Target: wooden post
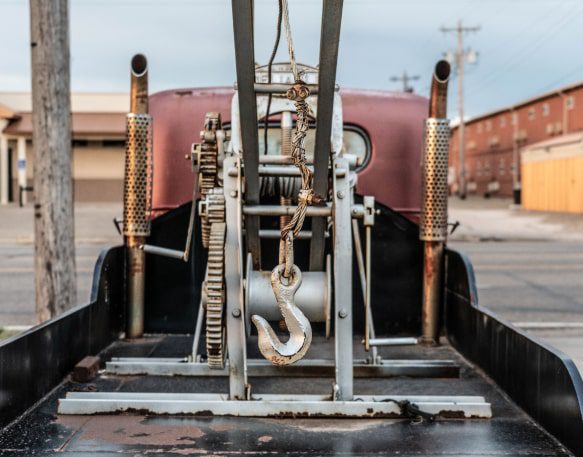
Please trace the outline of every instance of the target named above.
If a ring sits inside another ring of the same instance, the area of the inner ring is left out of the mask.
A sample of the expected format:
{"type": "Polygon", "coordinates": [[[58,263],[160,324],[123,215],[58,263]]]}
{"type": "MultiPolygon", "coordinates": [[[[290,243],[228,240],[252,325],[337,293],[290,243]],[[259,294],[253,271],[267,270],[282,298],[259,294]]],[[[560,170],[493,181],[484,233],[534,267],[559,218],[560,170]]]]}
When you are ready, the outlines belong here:
{"type": "Polygon", "coordinates": [[[30,0],[33,128],[34,174],[35,275],[37,320],[42,322],[76,305],[76,286],[73,199],[70,97],[70,67],[68,20],[68,0],[30,0]]]}

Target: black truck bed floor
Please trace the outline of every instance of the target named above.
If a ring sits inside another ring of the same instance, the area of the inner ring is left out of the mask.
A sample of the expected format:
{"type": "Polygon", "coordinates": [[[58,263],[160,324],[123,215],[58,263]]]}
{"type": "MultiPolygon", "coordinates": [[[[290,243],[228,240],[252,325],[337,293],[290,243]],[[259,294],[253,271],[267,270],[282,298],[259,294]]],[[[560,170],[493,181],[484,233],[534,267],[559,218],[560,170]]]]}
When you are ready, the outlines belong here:
{"type": "MultiPolygon", "coordinates": [[[[432,395],[481,395],[492,404],[493,418],[468,420],[446,419],[419,422],[406,419],[301,419],[128,415],[68,416],[56,414],[58,398],[63,398],[68,391],[83,390],[142,392],[228,392],[227,378],[204,378],[102,375],[91,383],[81,384],[66,381],[30,411],[0,433],[0,456],[59,455],[95,457],[129,455],[376,455],[403,456],[554,456],[571,454],[511,401],[479,371],[470,366],[447,344],[431,349],[420,347],[382,348],[380,352],[386,359],[453,359],[461,365],[461,377],[454,379],[392,378],[355,380],[355,394],[432,395]]],[[[191,338],[183,336],[160,336],[129,343],[122,341],[116,342],[102,354],[103,361],[112,356],[180,357],[188,353],[191,338]]],[[[332,380],[327,378],[252,378],[253,392],[325,394],[330,392],[332,380]]],[[[355,356],[361,356],[361,345],[355,345],[355,356]]]]}

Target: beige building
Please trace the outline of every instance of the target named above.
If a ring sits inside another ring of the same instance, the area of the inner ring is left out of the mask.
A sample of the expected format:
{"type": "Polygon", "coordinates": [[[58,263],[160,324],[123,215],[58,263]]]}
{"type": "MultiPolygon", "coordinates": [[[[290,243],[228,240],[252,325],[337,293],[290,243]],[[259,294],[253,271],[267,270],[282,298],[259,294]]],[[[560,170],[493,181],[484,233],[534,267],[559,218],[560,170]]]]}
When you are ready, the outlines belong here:
{"type": "MultiPolygon", "coordinates": [[[[74,93],[71,98],[72,105],[73,169],[75,201],[121,201],[123,186],[125,130],[125,117],[129,107],[129,94],[81,93],[74,93]]],[[[19,201],[20,188],[31,188],[34,169],[32,149],[32,123],[31,114],[32,106],[30,93],[0,92],[0,205],[19,201]]],[[[33,192],[27,191],[21,193],[25,201],[32,199],[33,192]]]]}
{"type": "Polygon", "coordinates": [[[560,136],[545,141],[533,144],[523,149],[521,154],[522,196],[522,206],[526,209],[544,211],[583,213],[583,132],[578,132],[560,136]]]}

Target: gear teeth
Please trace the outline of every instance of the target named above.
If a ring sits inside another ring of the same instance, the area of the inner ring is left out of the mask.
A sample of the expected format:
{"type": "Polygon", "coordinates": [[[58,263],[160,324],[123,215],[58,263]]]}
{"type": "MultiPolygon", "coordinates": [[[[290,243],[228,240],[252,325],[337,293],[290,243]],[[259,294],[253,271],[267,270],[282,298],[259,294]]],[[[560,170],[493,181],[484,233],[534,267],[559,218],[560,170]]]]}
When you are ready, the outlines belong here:
{"type": "Polygon", "coordinates": [[[212,224],[216,222],[225,222],[225,199],[222,187],[214,187],[209,189],[204,200],[205,204],[205,213],[201,215],[202,217],[201,232],[202,243],[205,248],[209,248],[210,232],[212,224]]]}
{"type": "MultiPolygon", "coordinates": [[[[222,129],[222,125],[220,113],[210,112],[205,115],[205,122],[204,129],[201,133],[201,141],[197,167],[198,171],[198,186],[202,202],[207,200],[208,194],[219,184],[218,171],[218,147],[216,131],[222,129]]],[[[202,237],[202,243],[205,248],[208,247],[208,242],[211,223],[218,219],[202,215],[201,219],[202,237]]]]}
{"type": "Polygon", "coordinates": [[[218,221],[211,224],[209,238],[209,248],[207,268],[207,278],[204,285],[207,298],[206,309],[206,331],[207,363],[211,369],[221,369],[224,367],[225,351],[225,337],[224,312],[225,293],[224,282],[224,247],[226,231],[226,223],[218,221]]]}

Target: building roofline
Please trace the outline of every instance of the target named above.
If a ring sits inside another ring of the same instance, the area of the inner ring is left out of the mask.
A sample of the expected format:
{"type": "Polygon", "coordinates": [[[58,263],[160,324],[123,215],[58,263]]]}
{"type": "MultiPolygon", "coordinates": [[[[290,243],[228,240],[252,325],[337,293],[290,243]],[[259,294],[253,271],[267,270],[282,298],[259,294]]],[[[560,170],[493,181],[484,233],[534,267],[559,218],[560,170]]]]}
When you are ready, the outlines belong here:
{"type": "MultiPolygon", "coordinates": [[[[544,99],[583,87],[583,81],[579,81],[579,82],[559,87],[559,88],[548,91],[533,97],[528,98],[520,102],[510,105],[473,117],[466,119],[465,124],[467,125],[486,118],[491,117],[504,112],[510,112],[538,101],[544,100],[544,99]]],[[[457,129],[457,125],[452,127],[457,129]]]]}

